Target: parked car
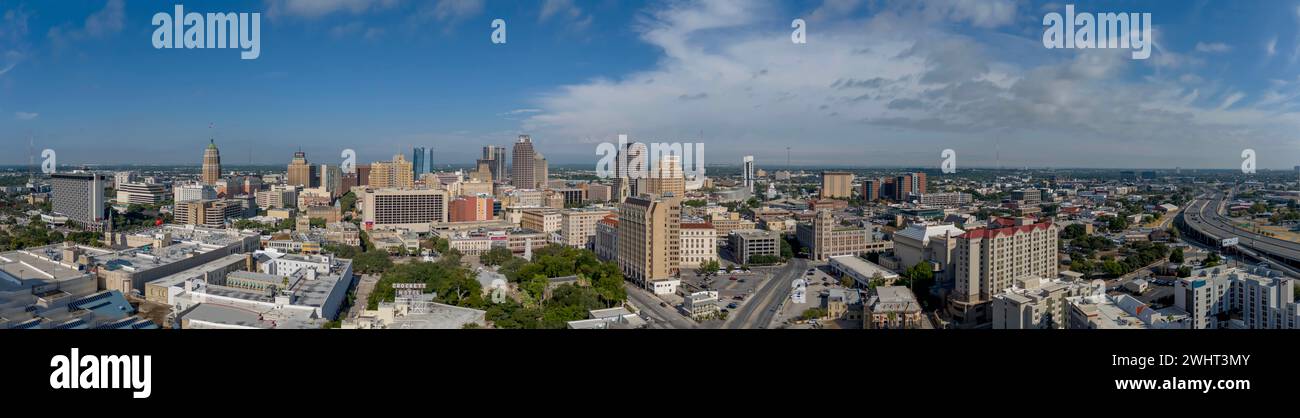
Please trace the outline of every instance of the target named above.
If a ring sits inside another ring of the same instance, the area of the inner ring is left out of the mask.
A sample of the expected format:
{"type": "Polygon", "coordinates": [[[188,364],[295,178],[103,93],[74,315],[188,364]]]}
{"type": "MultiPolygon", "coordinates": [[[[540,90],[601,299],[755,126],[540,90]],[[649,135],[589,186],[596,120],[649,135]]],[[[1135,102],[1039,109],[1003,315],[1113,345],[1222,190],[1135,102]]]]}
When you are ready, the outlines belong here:
{"type": "Polygon", "coordinates": [[[727,305],[728,310],[729,309],[736,309],[738,306],[738,304],[734,302],[731,303],[727,305]]]}

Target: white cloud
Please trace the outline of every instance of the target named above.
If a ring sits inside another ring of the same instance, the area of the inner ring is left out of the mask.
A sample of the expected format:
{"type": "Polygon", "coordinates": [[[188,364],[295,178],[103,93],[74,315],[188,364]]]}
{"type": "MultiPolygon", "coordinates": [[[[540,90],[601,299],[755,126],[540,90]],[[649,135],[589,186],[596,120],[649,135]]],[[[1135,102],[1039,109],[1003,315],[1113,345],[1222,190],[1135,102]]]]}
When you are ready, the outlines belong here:
{"type": "Polygon", "coordinates": [[[933,17],[942,17],[955,22],[967,22],[976,27],[991,28],[1009,24],[1015,20],[1017,4],[1011,0],[924,0],[920,2],[929,14],[933,17]]]}
{"type": "Polygon", "coordinates": [[[125,25],[126,14],[123,0],[109,0],[103,9],[96,11],[86,18],[83,25],[79,26],[69,23],[51,27],[47,33],[47,37],[56,48],[63,48],[74,42],[90,39],[98,39],[121,32],[125,25]]]}
{"type": "MultiPolygon", "coordinates": [[[[650,12],[640,26],[643,40],[663,51],[655,66],[644,71],[563,86],[534,100],[539,111],[526,117],[520,127],[551,146],[590,147],[584,138],[607,142],[623,132],[643,141],[693,140],[703,130],[711,161],[727,161],[744,150],[782,150],[791,144],[817,143],[795,156],[804,161],[864,165],[936,165],[942,148],[956,148],[972,166],[1000,163],[1071,166],[1144,166],[1154,159],[1180,162],[1184,167],[1221,165],[1247,144],[1263,153],[1288,149],[1300,124],[1300,115],[1239,104],[1247,95],[1228,86],[1203,85],[1190,88],[1183,83],[1200,79],[1186,72],[1129,81],[1130,68],[1150,64],[1129,59],[1127,50],[1045,50],[1037,40],[998,36],[995,43],[955,32],[922,9],[895,8],[869,18],[822,25],[814,43],[791,45],[787,32],[768,29],[759,12],[767,3],[748,0],[677,2],[650,12]],[[1205,107],[1204,97],[1222,97],[1218,107],[1205,107]]],[[[784,161],[784,151],[758,157],[784,161]]],[[[1200,62],[1179,55],[1179,66],[1200,62]]]]}
{"type": "Polygon", "coordinates": [[[1272,57],[1276,54],[1276,49],[1278,38],[1274,37],[1266,43],[1265,48],[1267,56],[1272,57]]]}
{"type": "Polygon", "coordinates": [[[485,5],[484,0],[438,0],[436,5],[432,11],[432,15],[436,20],[443,21],[458,21],[466,18],[471,17],[483,12],[485,5]]]}
{"type": "Polygon", "coordinates": [[[1237,92],[1231,94],[1225,98],[1218,108],[1218,110],[1223,110],[1227,109],[1231,107],[1238,102],[1246,97],[1245,93],[1237,92]]]}
{"type": "Polygon", "coordinates": [[[1228,52],[1232,50],[1231,46],[1221,42],[1209,43],[1198,42],[1195,47],[1196,52],[1211,53],[1221,53],[1228,52]]]}
{"type": "Polygon", "coordinates": [[[353,14],[360,14],[374,10],[391,8],[401,4],[403,0],[267,0],[267,16],[276,17],[283,15],[304,18],[317,18],[328,15],[341,12],[353,14]]]}
{"type": "Polygon", "coordinates": [[[19,120],[31,120],[35,119],[39,117],[39,113],[25,112],[15,112],[15,118],[19,120]]]}

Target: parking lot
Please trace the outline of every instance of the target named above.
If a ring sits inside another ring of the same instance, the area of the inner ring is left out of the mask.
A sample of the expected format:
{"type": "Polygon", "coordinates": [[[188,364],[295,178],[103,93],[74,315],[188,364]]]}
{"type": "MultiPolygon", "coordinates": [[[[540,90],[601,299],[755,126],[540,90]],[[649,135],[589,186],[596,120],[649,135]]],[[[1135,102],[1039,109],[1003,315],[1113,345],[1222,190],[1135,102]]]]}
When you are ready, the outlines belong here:
{"type": "Polygon", "coordinates": [[[799,324],[795,323],[801,320],[802,313],[811,308],[820,308],[824,306],[824,296],[830,289],[841,288],[836,278],[832,276],[826,271],[827,267],[816,268],[810,275],[806,270],[801,277],[805,278],[808,282],[806,293],[805,303],[797,304],[788,299],[773,321],[773,328],[785,327],[795,329],[820,328],[833,328],[842,327],[841,321],[821,321],[799,324]]]}
{"type": "Polygon", "coordinates": [[[737,273],[721,273],[711,276],[698,276],[693,273],[682,275],[682,283],[687,293],[697,291],[718,291],[724,310],[732,311],[741,306],[756,292],[760,284],[769,279],[767,274],[752,271],[737,273]]]}

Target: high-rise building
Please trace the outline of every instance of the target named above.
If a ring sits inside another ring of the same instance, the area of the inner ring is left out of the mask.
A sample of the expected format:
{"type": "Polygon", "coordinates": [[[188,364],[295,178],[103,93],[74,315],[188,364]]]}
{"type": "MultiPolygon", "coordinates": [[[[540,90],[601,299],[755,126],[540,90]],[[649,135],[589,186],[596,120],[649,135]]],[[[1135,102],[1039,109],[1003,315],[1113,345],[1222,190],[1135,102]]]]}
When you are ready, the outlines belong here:
{"type": "Polygon", "coordinates": [[[659,159],[654,170],[644,182],[647,186],[645,191],[641,192],[659,195],[666,193],[672,193],[677,196],[685,196],[685,178],[683,173],[679,156],[673,155],[663,155],[659,159]]]}
{"type": "Polygon", "coordinates": [[[862,199],[867,202],[879,200],[880,196],[881,180],[876,179],[863,180],[861,193],[862,195],[862,199]]]}
{"type": "Polygon", "coordinates": [[[971,230],[956,237],[954,289],[949,298],[949,312],[962,323],[973,324],[989,322],[987,307],[993,296],[1011,286],[1016,279],[1027,277],[1055,278],[1058,274],[1057,244],[1059,228],[1049,221],[1035,223],[1024,218],[999,218],[990,222],[989,227],[971,230]]]}
{"type": "Polygon", "coordinates": [[[490,162],[489,169],[494,180],[500,182],[504,180],[508,172],[507,167],[508,162],[507,160],[505,148],[500,146],[484,146],[481,160],[485,160],[490,162]]]}
{"type": "Polygon", "coordinates": [[[680,265],[680,226],[681,198],[673,195],[661,196],[642,195],[628,198],[620,207],[618,230],[618,264],[626,279],[646,289],[652,289],[657,293],[675,291],[680,265]]]}
{"type": "Polygon", "coordinates": [[[305,156],[305,153],[301,151],[294,152],[293,160],[288,164],[287,171],[287,184],[293,186],[300,186],[304,188],[312,188],[316,186],[312,173],[314,168],[308,162],[305,156]]]}
{"type": "Polygon", "coordinates": [[[370,176],[373,170],[372,165],[368,164],[360,164],[356,166],[356,186],[367,186],[370,184],[369,181],[370,176]]]}
{"type": "Polygon", "coordinates": [[[796,225],[796,236],[800,243],[810,249],[810,258],[820,261],[826,261],[832,257],[846,255],[861,255],[869,253],[885,252],[892,248],[892,241],[883,240],[878,234],[878,226],[869,223],[867,227],[847,226],[841,225],[830,210],[819,210],[810,222],[796,225]]]}
{"type": "Polygon", "coordinates": [[[213,139],[206,148],[203,155],[201,174],[201,180],[204,184],[215,185],[216,181],[221,177],[222,172],[220,155],[213,139]]]}
{"type": "Polygon", "coordinates": [[[534,157],[534,174],[533,178],[536,183],[532,188],[539,189],[545,189],[549,180],[549,167],[548,162],[542,154],[536,153],[534,157]]]}
{"type": "Polygon", "coordinates": [[[152,183],[125,183],[118,185],[117,189],[116,202],[120,204],[156,205],[166,199],[167,191],[165,185],[152,183]]]}
{"type": "Polygon", "coordinates": [[[913,176],[909,174],[896,176],[894,180],[894,194],[893,199],[896,201],[907,201],[910,194],[914,192],[913,187],[913,176]]]}
{"type": "Polygon", "coordinates": [[[493,208],[494,204],[493,198],[469,196],[462,196],[455,199],[450,203],[449,222],[463,222],[486,221],[493,220],[493,208]]]}
{"type": "Polygon", "coordinates": [[[568,209],[560,211],[560,239],[562,244],[577,248],[593,248],[596,232],[597,223],[613,213],[609,210],[593,209],[568,209]]]}
{"type": "Polygon", "coordinates": [[[1295,301],[1294,281],[1264,269],[1231,268],[1223,266],[1195,270],[1191,276],[1176,282],[1174,294],[1175,305],[1190,315],[1190,328],[1197,329],[1228,328],[1235,322],[1249,329],[1300,329],[1300,307],[1295,301]],[[1228,313],[1241,313],[1239,318],[1228,318],[1228,313]]]}
{"type": "Polygon", "coordinates": [[[343,174],[340,167],[323,164],[319,166],[319,187],[323,189],[330,194],[331,198],[335,198],[340,196],[345,193],[343,186],[343,174]]]}
{"type": "Polygon", "coordinates": [[[923,172],[916,172],[911,174],[911,181],[912,189],[911,193],[916,194],[923,194],[927,193],[927,185],[926,174],[923,172]]]}
{"type": "Polygon", "coordinates": [[[428,155],[425,147],[414,147],[412,154],[412,160],[413,178],[418,178],[422,175],[429,172],[427,162],[428,155]]]}
{"type": "Polygon", "coordinates": [[[104,191],[107,177],[100,174],[75,172],[77,173],[56,173],[51,175],[51,203],[53,212],[65,216],[88,230],[99,231],[105,227],[105,202],[104,191]]]}
{"type": "Polygon", "coordinates": [[[445,223],[448,219],[447,205],[449,201],[446,190],[426,189],[417,190],[403,189],[372,189],[368,190],[360,196],[363,219],[362,225],[365,230],[380,229],[405,229],[417,233],[426,233],[431,231],[433,223],[445,223]]]}
{"type": "Polygon", "coordinates": [[[743,185],[750,193],[754,193],[755,175],[754,158],[752,155],[743,157],[742,162],[743,185]]]}
{"type": "Polygon", "coordinates": [[[495,178],[492,172],[492,167],[495,162],[494,160],[477,159],[476,170],[470,173],[470,178],[476,180],[489,183],[493,182],[495,178]]]}
{"type": "Polygon", "coordinates": [[[822,186],[820,196],[823,198],[833,198],[848,199],[852,197],[852,184],[854,180],[854,175],[849,172],[844,172],[824,171],[822,174],[822,186]]]}
{"type": "Polygon", "coordinates": [[[384,162],[376,162],[371,164],[368,185],[375,188],[386,188],[409,189],[414,186],[412,163],[406,160],[403,155],[398,154],[394,156],[392,161],[384,162]]]}
{"type": "MultiPolygon", "coordinates": [[[[990,306],[993,329],[1068,329],[1070,312],[1067,298],[1072,298],[1093,295],[1097,290],[1098,283],[1079,281],[1069,282],[1056,278],[1043,278],[1031,276],[1015,279],[1012,286],[993,296],[990,306]]],[[[1104,295],[1105,283],[1099,281],[1101,294],[1104,295]]]]}
{"type": "Polygon", "coordinates": [[[537,187],[536,172],[535,170],[536,158],[535,152],[530,135],[520,135],[512,150],[513,160],[511,179],[511,183],[514,187],[522,189],[533,189],[537,187]]]}

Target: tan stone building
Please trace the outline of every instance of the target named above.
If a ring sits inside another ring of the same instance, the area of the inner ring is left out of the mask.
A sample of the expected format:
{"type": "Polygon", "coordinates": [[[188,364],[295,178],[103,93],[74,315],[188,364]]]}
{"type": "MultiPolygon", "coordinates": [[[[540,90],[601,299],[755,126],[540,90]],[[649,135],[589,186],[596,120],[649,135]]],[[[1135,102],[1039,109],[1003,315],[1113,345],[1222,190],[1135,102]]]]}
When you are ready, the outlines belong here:
{"type": "Polygon", "coordinates": [[[681,251],[680,233],[681,199],[675,196],[656,197],[644,194],[636,197],[629,197],[620,207],[618,227],[618,264],[626,279],[647,289],[656,288],[654,281],[670,281],[679,275],[681,251]]]}
{"type": "Polygon", "coordinates": [[[830,211],[823,210],[817,212],[810,222],[799,224],[796,228],[796,236],[801,245],[807,247],[811,258],[818,261],[826,261],[831,257],[845,255],[859,255],[887,251],[894,247],[892,242],[876,238],[876,226],[861,227],[841,225],[830,211]]]}
{"type": "Polygon", "coordinates": [[[681,268],[697,268],[702,264],[711,261],[718,260],[717,243],[717,236],[716,231],[710,223],[682,223],[681,228],[681,268]]]}
{"type": "Polygon", "coordinates": [[[839,172],[827,171],[822,173],[822,187],[820,197],[825,198],[834,198],[847,199],[852,197],[852,184],[854,180],[854,174],[847,172],[839,172]]]}
{"type": "Polygon", "coordinates": [[[369,186],[379,189],[389,188],[406,189],[411,189],[414,185],[414,180],[413,165],[401,154],[396,154],[392,161],[382,162],[376,162],[371,164],[368,181],[369,186]]]}
{"type": "Polygon", "coordinates": [[[560,215],[560,235],[564,245],[577,248],[592,248],[596,234],[596,227],[597,223],[613,212],[608,210],[585,209],[587,210],[561,210],[560,215]]]}

